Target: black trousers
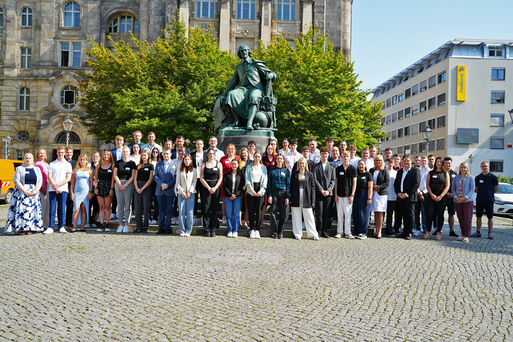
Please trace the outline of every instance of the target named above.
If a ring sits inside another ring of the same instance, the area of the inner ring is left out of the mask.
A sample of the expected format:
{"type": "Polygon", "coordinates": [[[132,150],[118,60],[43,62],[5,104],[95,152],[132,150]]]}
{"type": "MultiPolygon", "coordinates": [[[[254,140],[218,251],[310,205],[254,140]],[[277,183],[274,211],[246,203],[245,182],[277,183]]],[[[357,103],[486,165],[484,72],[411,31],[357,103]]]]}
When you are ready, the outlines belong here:
{"type": "MultiPolygon", "coordinates": [[[[387,206],[385,230],[388,234],[392,234],[394,231],[395,226],[393,225],[394,213],[395,211],[396,213],[398,209],[397,206],[397,201],[395,200],[389,200],[391,201],[387,201],[387,206]]],[[[395,216],[397,222],[397,213],[395,216]]]]}
{"type": "MultiPolygon", "coordinates": [[[[262,221],[263,207],[265,199],[265,196],[253,196],[248,194],[247,199],[249,227],[252,230],[260,230],[261,225],[262,221]]],[[[253,183],[253,189],[256,193],[260,191],[260,183],[253,183]]]]}
{"type": "Polygon", "coordinates": [[[155,195],[157,184],[155,181],[153,181],[150,186],[151,198],[151,202],[152,206],[151,206],[153,209],[152,220],[158,221],[159,211],[158,201],[156,196],[155,195]]]}
{"type": "Polygon", "coordinates": [[[273,189],[272,194],[273,194],[272,198],[271,213],[271,233],[283,234],[283,226],[286,219],[286,208],[285,204],[286,196],[286,190],[273,189]]]}
{"type": "Polygon", "coordinates": [[[91,224],[91,225],[96,223],[99,216],[99,205],[98,201],[97,196],[93,194],[93,196],[91,200],[89,202],[89,224],[91,224]]]}
{"type": "MultiPolygon", "coordinates": [[[[142,194],[139,194],[134,188],[134,196],[135,216],[136,220],[137,228],[141,229],[145,229],[149,228],[149,224],[151,204],[152,197],[151,186],[150,186],[143,190],[142,194]]],[[[138,181],[137,184],[140,189],[147,183],[143,181],[138,181]]]]}
{"type": "Polygon", "coordinates": [[[426,216],[426,228],[428,232],[431,232],[431,228],[433,224],[433,222],[436,229],[436,234],[442,231],[444,220],[444,213],[447,203],[447,198],[444,196],[439,202],[435,202],[431,197],[426,197],[424,204],[424,208],[426,216]]]}
{"type": "MultiPolygon", "coordinates": [[[[66,208],[65,225],[68,226],[72,226],[73,206],[73,200],[71,200],[71,197],[68,192],[68,196],[66,202],[66,208]]],[[[71,183],[72,182],[68,183],[68,189],[71,190],[71,183]]]]}
{"type": "Polygon", "coordinates": [[[329,219],[330,213],[330,209],[333,196],[324,196],[320,195],[319,198],[316,198],[315,205],[315,212],[316,228],[319,233],[323,233],[327,232],[330,227],[329,225],[330,221],[329,219]]]}
{"type": "Polygon", "coordinates": [[[196,191],[197,195],[195,196],[194,211],[194,215],[198,216],[198,217],[202,215],[201,211],[200,198],[203,186],[203,185],[198,177],[196,184],[196,191]]]}
{"type": "MultiPolygon", "coordinates": [[[[203,221],[203,227],[206,232],[215,232],[215,229],[219,226],[218,219],[218,210],[220,198],[220,191],[219,187],[212,195],[205,187],[202,187],[201,192],[201,202],[203,221]]],[[[211,186],[211,187],[216,186],[214,182],[211,186]]]]}
{"type": "Polygon", "coordinates": [[[411,234],[412,232],[414,217],[414,212],[415,202],[411,202],[409,198],[402,199],[398,197],[397,201],[397,205],[403,221],[403,235],[411,234]]]}

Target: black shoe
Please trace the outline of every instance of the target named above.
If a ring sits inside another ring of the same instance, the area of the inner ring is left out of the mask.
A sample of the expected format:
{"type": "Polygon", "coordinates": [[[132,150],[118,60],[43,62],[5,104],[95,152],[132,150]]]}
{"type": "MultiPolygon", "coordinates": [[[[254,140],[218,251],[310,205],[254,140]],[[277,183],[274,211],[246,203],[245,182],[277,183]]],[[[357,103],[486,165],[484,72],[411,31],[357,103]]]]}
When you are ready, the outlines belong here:
{"type": "Polygon", "coordinates": [[[159,227],[158,230],[157,234],[161,235],[165,234],[165,230],[161,227],[159,227]]]}
{"type": "Polygon", "coordinates": [[[148,232],[148,228],[143,228],[141,231],[142,234],[147,234],[148,232]]]}
{"type": "Polygon", "coordinates": [[[142,228],[137,228],[135,231],[135,233],[142,233],[142,228]]]}
{"type": "Polygon", "coordinates": [[[283,234],[279,234],[278,237],[278,239],[283,239],[283,234]]]}
{"type": "Polygon", "coordinates": [[[276,239],[278,238],[278,234],[277,233],[273,233],[271,236],[271,238],[276,239]]]}
{"type": "Polygon", "coordinates": [[[481,232],[479,231],[474,232],[476,233],[471,234],[471,237],[479,237],[480,239],[481,235],[481,232]]]}
{"type": "Polygon", "coordinates": [[[449,236],[455,237],[459,237],[459,235],[453,230],[451,230],[449,234],[449,236]]]}
{"type": "Polygon", "coordinates": [[[216,236],[216,232],[215,231],[211,231],[210,233],[210,237],[215,237],[216,236]]]}
{"type": "Polygon", "coordinates": [[[325,238],[329,238],[329,236],[327,232],[325,231],[323,232],[322,233],[322,237],[325,238]]]}
{"type": "Polygon", "coordinates": [[[412,234],[405,234],[401,237],[406,240],[411,240],[412,238],[412,234]]]}

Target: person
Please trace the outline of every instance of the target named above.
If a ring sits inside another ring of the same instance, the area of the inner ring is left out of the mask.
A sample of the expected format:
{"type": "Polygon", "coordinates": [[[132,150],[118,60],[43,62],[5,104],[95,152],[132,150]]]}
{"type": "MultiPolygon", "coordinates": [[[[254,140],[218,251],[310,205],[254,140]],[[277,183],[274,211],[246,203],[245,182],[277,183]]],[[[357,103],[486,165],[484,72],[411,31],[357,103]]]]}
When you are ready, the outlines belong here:
{"type": "MultiPolygon", "coordinates": [[[[309,159],[310,155],[310,150],[308,146],[304,146],[301,150],[301,154],[303,158],[307,161],[307,166],[308,170],[312,171],[314,169],[315,165],[314,161],[309,159]]],[[[292,173],[297,171],[298,170],[297,163],[298,162],[296,162],[293,167],[293,169],[292,173]]]]}
{"type": "Polygon", "coordinates": [[[426,186],[428,193],[428,195],[424,203],[425,205],[427,233],[423,237],[428,239],[432,236],[431,229],[432,222],[435,221],[436,233],[436,240],[441,240],[441,235],[444,219],[444,213],[447,199],[446,194],[450,188],[450,182],[449,175],[444,165],[442,156],[435,159],[435,168],[428,172],[426,179],[426,186]]]}
{"type": "Polygon", "coordinates": [[[427,232],[426,223],[426,217],[425,208],[424,204],[425,198],[429,196],[426,186],[426,180],[428,173],[431,169],[428,168],[427,156],[421,156],[419,169],[421,177],[421,180],[418,191],[418,200],[415,205],[415,220],[414,227],[415,231],[413,233],[414,236],[421,236],[421,234],[427,232]]]}
{"type": "MultiPolygon", "coordinates": [[[[334,146],[334,138],[332,137],[328,137],[326,140],[325,145],[328,149],[330,156],[331,158],[331,150],[334,146]]],[[[330,162],[332,161],[330,160],[329,160],[330,162]]]]}
{"type": "Polygon", "coordinates": [[[448,215],[448,222],[450,230],[449,236],[459,237],[457,233],[455,232],[454,227],[455,208],[455,204],[451,189],[454,179],[458,175],[452,169],[452,159],[450,156],[446,156],[443,160],[444,166],[447,171],[449,175],[450,181],[450,188],[446,195],[447,199],[446,203],[448,215]]]}
{"type": "Polygon", "coordinates": [[[262,161],[263,165],[265,165],[267,169],[268,174],[272,168],[275,167],[276,159],[276,151],[274,147],[275,146],[271,144],[271,140],[266,147],[264,156],[263,154],[262,157],[262,161]]]}
{"type": "Polygon", "coordinates": [[[309,152],[308,159],[312,161],[314,165],[320,162],[320,151],[317,147],[318,145],[316,139],[310,139],[309,142],[308,149],[309,147],[309,152]]]}
{"type": "Polygon", "coordinates": [[[346,141],[341,141],[339,144],[340,155],[342,156],[344,152],[348,151],[347,150],[348,145],[346,141]]]}
{"type": "Polygon", "coordinates": [[[16,168],[15,173],[13,177],[13,181],[15,185],[8,211],[4,234],[21,235],[29,235],[34,232],[39,232],[43,231],[43,222],[41,216],[41,208],[39,192],[43,182],[43,178],[42,173],[39,167],[34,166],[34,159],[31,153],[24,154],[24,163],[16,168]]]}
{"type": "Polygon", "coordinates": [[[291,209],[293,234],[298,241],[302,238],[302,224],[303,218],[305,224],[308,237],[313,237],[314,240],[319,240],[319,236],[315,226],[313,211],[313,207],[315,204],[315,182],[314,175],[308,169],[307,158],[301,157],[297,162],[292,174],[290,182],[290,203],[291,209]]]}
{"type": "Polygon", "coordinates": [[[421,156],[417,155],[414,158],[414,166],[418,168],[420,168],[421,164],[421,156]]]}
{"type": "MultiPolygon", "coordinates": [[[[244,228],[248,229],[248,221],[249,219],[247,207],[246,187],[244,183],[243,190],[244,190],[241,195],[241,211],[240,226],[244,225],[244,228]],[[242,223],[242,216],[244,216],[244,220],[242,223]]],[[[242,147],[239,153],[239,168],[242,172],[243,176],[245,175],[246,166],[252,163],[252,160],[249,159],[249,151],[247,147],[242,147]]]]}
{"type": "Polygon", "coordinates": [[[271,204],[271,237],[275,239],[283,239],[283,228],[286,218],[287,211],[286,209],[289,203],[290,195],[290,173],[285,164],[285,160],[283,154],[278,154],[276,157],[276,165],[269,172],[269,177],[267,191],[268,204],[271,204]]]}
{"type": "Polygon", "coordinates": [[[101,162],[95,170],[94,183],[94,192],[98,199],[99,207],[99,214],[100,226],[97,230],[106,232],[110,231],[109,225],[111,217],[111,202],[114,192],[114,186],[113,171],[114,163],[112,154],[109,150],[105,150],[102,154],[101,162]]]}
{"type": "MultiPolygon", "coordinates": [[[[156,182],[154,178],[152,183],[150,191],[152,195],[152,215],[150,220],[150,224],[157,224],[158,222],[159,213],[158,200],[156,194],[157,183],[156,182]]],[[[157,147],[154,147],[151,151],[150,157],[151,161],[152,166],[153,165],[155,171],[155,169],[157,164],[162,161],[162,156],[157,147]]]]}
{"type": "Polygon", "coordinates": [[[158,234],[171,234],[171,223],[173,214],[173,210],[175,198],[176,169],[173,168],[171,164],[171,151],[166,149],[162,152],[163,160],[156,165],[154,175],[154,179],[156,183],[156,191],[155,193],[158,200],[159,212],[158,223],[159,225],[158,234]]]}
{"type": "MultiPolygon", "coordinates": [[[[172,140],[168,139],[166,139],[163,144],[162,149],[165,150],[167,149],[171,151],[173,150],[173,144],[172,140]]],[[[175,158],[171,158],[172,160],[177,158],[175,153],[175,158]]],[[[173,154],[172,155],[173,157],[173,154]]]]}
{"type": "Polygon", "coordinates": [[[130,220],[131,210],[131,202],[133,195],[133,184],[135,177],[135,173],[136,165],[133,160],[130,160],[130,150],[127,145],[122,148],[122,159],[115,162],[113,176],[116,196],[118,203],[118,207],[117,216],[119,220],[119,225],[116,233],[128,233],[128,225],[130,220]]]}
{"type": "Polygon", "coordinates": [[[201,199],[203,222],[203,227],[207,237],[216,237],[216,229],[218,226],[218,211],[220,195],[220,187],[223,179],[222,170],[222,164],[216,160],[216,151],[213,149],[208,149],[206,156],[206,162],[202,165],[200,173],[200,180],[203,186],[202,188],[201,199]]]}
{"type": "Polygon", "coordinates": [[[357,151],[357,147],[353,145],[349,148],[350,157],[350,161],[351,165],[352,165],[356,168],[357,167],[357,163],[360,158],[356,155],[357,151]]]}
{"type": "Polygon", "coordinates": [[[135,144],[139,144],[141,151],[145,150],[145,146],[146,144],[142,142],[143,133],[139,130],[137,130],[132,133],[133,139],[133,143],[131,143],[128,145],[131,150],[134,143],[135,144]]]}
{"type": "Polygon", "coordinates": [[[428,167],[431,169],[433,169],[435,164],[435,156],[433,154],[429,154],[428,157],[428,167]]]}
{"type": "Polygon", "coordinates": [[[97,228],[97,222],[99,215],[99,206],[98,199],[94,191],[95,177],[96,173],[96,169],[99,165],[101,156],[99,152],[93,152],[91,159],[90,168],[92,172],[93,178],[92,184],[93,186],[92,198],[89,201],[89,220],[88,220],[90,228],[97,228]]]}
{"type": "Polygon", "coordinates": [[[224,155],[225,155],[224,152],[217,148],[218,141],[216,137],[215,136],[211,136],[209,140],[209,147],[206,151],[205,149],[203,159],[204,161],[208,160],[208,156],[207,155],[210,150],[214,151],[215,155],[214,161],[219,162],[224,155]]]}
{"type": "Polygon", "coordinates": [[[335,146],[331,149],[331,156],[330,164],[335,168],[336,168],[344,163],[341,157],[340,156],[339,148],[335,146]]]}
{"type": "Polygon", "coordinates": [[[369,149],[365,148],[361,151],[361,159],[358,160],[354,166],[356,167],[359,160],[363,160],[365,164],[366,168],[367,172],[368,171],[374,167],[374,163],[373,159],[370,158],[369,149]]]}
{"type": "MultiPolygon", "coordinates": [[[[65,219],[66,223],[64,224],[68,227],[72,227],[72,222],[73,202],[70,196],[68,196],[66,200],[66,210],[65,219]]],[[[65,157],[64,155],[65,160],[69,162],[71,164],[72,170],[75,169],[76,165],[76,160],[73,160],[73,148],[70,146],[66,146],[65,151],[65,157]]],[[[68,184],[68,189],[71,185],[71,178],[68,184]]]]}
{"type": "Polygon", "coordinates": [[[162,154],[162,147],[154,141],[156,141],[156,136],[154,132],[149,132],[147,136],[148,142],[144,147],[144,149],[151,152],[154,148],[157,148],[160,154],[161,152],[162,154]]]}
{"type": "Polygon", "coordinates": [[[392,158],[393,158],[393,169],[397,171],[401,169],[402,168],[401,161],[401,155],[396,153],[397,154],[394,154],[392,158]]]}
{"type": "MultiPolygon", "coordinates": [[[[122,154],[122,150],[124,145],[124,137],[120,135],[117,135],[114,140],[116,146],[109,151],[113,154],[112,155],[114,163],[123,158],[122,154]]],[[[117,205],[117,198],[115,190],[113,193],[111,207],[112,205],[112,210],[111,219],[116,219],[117,205]]]]}
{"type": "Polygon", "coordinates": [[[130,149],[130,160],[134,161],[134,162],[137,166],[140,162],[140,156],[141,148],[139,144],[137,143],[133,143],[131,147],[129,147],[130,149]]]}
{"type": "Polygon", "coordinates": [[[385,235],[392,235],[394,232],[394,215],[397,221],[398,217],[397,196],[394,190],[394,184],[396,177],[397,171],[393,169],[393,162],[391,158],[388,158],[386,161],[387,166],[386,169],[388,173],[389,179],[389,184],[387,190],[387,205],[386,218],[385,235]]]}
{"type": "Polygon", "coordinates": [[[179,219],[178,224],[181,237],[189,237],[192,232],[194,220],[194,208],[196,188],[196,183],[197,179],[196,174],[197,172],[193,165],[192,156],[188,153],[186,153],[182,161],[176,178],[176,188],[178,200],[179,214],[179,219]]]}
{"type": "Polygon", "coordinates": [[[290,150],[289,146],[290,144],[287,138],[284,138],[282,141],[282,148],[277,152],[284,155],[286,155],[290,150]]]}
{"type": "Polygon", "coordinates": [[[459,174],[457,175],[452,183],[452,187],[451,189],[453,197],[455,203],[455,207],[461,231],[461,237],[456,238],[460,241],[468,244],[471,234],[471,230],[473,211],[473,201],[475,189],[475,185],[473,177],[469,174],[469,168],[467,163],[464,162],[459,165],[459,174]]]}
{"type": "Polygon", "coordinates": [[[498,190],[498,180],[496,176],[489,171],[489,162],[483,161],[480,166],[482,171],[479,175],[475,177],[475,192],[477,193],[476,200],[476,232],[470,236],[475,237],[481,237],[481,230],[483,213],[486,213],[488,220],[488,239],[493,239],[492,231],[493,227],[493,210],[495,199],[494,195],[498,190]]]}
{"type": "Polygon", "coordinates": [[[415,203],[418,199],[417,191],[420,183],[420,171],[416,168],[412,166],[411,158],[409,154],[404,154],[402,160],[403,168],[398,171],[394,183],[394,189],[397,195],[397,203],[403,223],[403,232],[397,235],[397,237],[407,240],[411,240],[414,216],[414,207],[415,203]]]}
{"type": "Polygon", "coordinates": [[[389,159],[392,159],[393,153],[392,149],[390,148],[386,148],[384,151],[384,157],[385,161],[389,159]]]}
{"type": "MultiPolygon", "coordinates": [[[[230,143],[226,146],[226,154],[222,157],[221,158],[219,162],[220,162],[222,166],[223,176],[230,172],[231,168],[231,162],[233,159],[237,159],[240,157],[236,155],[236,148],[234,144],[230,143]]],[[[226,212],[225,204],[224,200],[225,196],[224,192],[224,188],[225,187],[221,186],[220,195],[221,200],[222,198],[222,209],[223,217],[227,217],[226,212]]]]}
{"type": "Polygon", "coordinates": [[[334,238],[341,238],[343,236],[348,239],[354,239],[354,237],[351,233],[351,219],[353,203],[356,190],[357,172],[356,168],[350,164],[350,155],[347,151],[342,153],[343,163],[336,168],[335,171],[336,178],[334,191],[337,213],[337,232],[334,238]]]}
{"type": "Polygon", "coordinates": [[[373,192],[371,202],[371,209],[374,213],[375,221],[375,232],[374,236],[378,239],[380,239],[382,235],[382,230],[384,217],[387,207],[389,178],[389,174],[385,167],[382,155],[375,155],[374,162],[375,167],[369,171],[373,179],[373,192]]]}
{"type": "Polygon", "coordinates": [[[264,203],[268,177],[267,174],[267,168],[263,165],[261,153],[255,150],[253,163],[246,167],[245,177],[245,181],[247,196],[247,201],[249,221],[250,235],[250,239],[260,239],[260,232],[259,232],[262,222],[263,207],[264,203]]]}
{"type": "Polygon", "coordinates": [[[291,139],[290,141],[289,148],[289,152],[288,152],[284,155],[285,159],[286,166],[289,171],[289,173],[292,173],[293,168],[296,162],[302,157],[301,153],[297,151],[297,140],[295,139],[291,139]]]}
{"type": "Polygon", "coordinates": [[[256,150],[256,145],[255,141],[251,140],[249,140],[248,143],[249,158],[252,162],[253,160],[253,156],[256,150]]]}
{"type": "Polygon", "coordinates": [[[36,155],[37,160],[34,165],[41,170],[42,178],[42,185],[40,189],[41,213],[42,218],[43,222],[43,228],[45,231],[48,227],[49,221],[49,204],[48,181],[47,177],[48,173],[49,165],[46,161],[47,157],[46,149],[39,149],[36,155]]]}
{"type": "Polygon", "coordinates": [[[70,182],[72,173],[72,165],[64,157],[65,151],[65,147],[57,147],[57,159],[53,161],[49,164],[48,175],[48,180],[49,186],[48,186],[50,206],[49,227],[43,232],[46,234],[50,234],[54,232],[56,209],[58,204],[58,212],[59,232],[63,233],[67,233],[65,226],[65,210],[69,187],[68,184],[70,182]]]}
{"type": "Polygon", "coordinates": [[[377,150],[376,146],[373,145],[368,148],[369,152],[369,159],[374,160],[374,159],[377,154],[377,150]]]}
{"type": "Polygon", "coordinates": [[[71,199],[73,202],[73,227],[71,232],[76,232],[79,219],[80,219],[80,231],[85,233],[85,224],[87,223],[89,215],[89,201],[92,197],[93,191],[93,173],[88,162],[88,158],[86,154],[81,154],[78,159],[77,165],[72,175],[70,194],[71,199]]]}
{"type": "Polygon", "coordinates": [[[333,197],[333,190],[335,186],[335,168],[328,162],[329,154],[329,148],[325,146],[320,149],[320,161],[314,166],[313,173],[315,182],[316,192],[315,203],[316,225],[319,235],[325,238],[329,238],[329,232],[328,234],[330,220],[329,219],[330,211],[329,211],[333,197]]]}
{"type": "Polygon", "coordinates": [[[356,239],[366,239],[368,231],[369,219],[371,207],[371,202],[373,190],[373,179],[370,173],[366,169],[366,164],[364,160],[359,160],[358,162],[356,188],[353,209],[354,226],[356,235],[356,239]]]}
{"type": "Polygon", "coordinates": [[[231,169],[223,178],[224,197],[224,202],[226,206],[227,233],[227,237],[237,238],[239,229],[241,206],[241,196],[244,190],[245,184],[244,176],[239,166],[239,161],[234,158],[231,161],[231,169]]]}
{"type": "Polygon", "coordinates": [[[193,163],[193,167],[197,170],[196,174],[197,178],[196,183],[195,208],[195,220],[194,224],[198,223],[201,217],[201,208],[199,200],[200,199],[200,195],[202,191],[201,189],[202,185],[200,181],[200,173],[201,167],[203,163],[204,151],[203,152],[204,146],[204,142],[200,139],[196,139],[195,144],[196,150],[191,153],[193,163]]]}
{"type": "Polygon", "coordinates": [[[175,147],[176,148],[172,149],[172,154],[171,159],[176,159],[177,157],[177,150],[182,149],[184,150],[184,157],[186,153],[187,154],[191,154],[191,151],[187,148],[185,146],[185,139],[183,135],[178,135],[175,140],[175,147]]]}
{"type": "Polygon", "coordinates": [[[148,151],[144,150],[141,153],[140,161],[135,171],[134,192],[134,201],[136,225],[135,233],[147,233],[149,228],[150,212],[153,193],[152,192],[152,187],[154,175],[154,167],[150,160],[150,156],[148,151]]]}

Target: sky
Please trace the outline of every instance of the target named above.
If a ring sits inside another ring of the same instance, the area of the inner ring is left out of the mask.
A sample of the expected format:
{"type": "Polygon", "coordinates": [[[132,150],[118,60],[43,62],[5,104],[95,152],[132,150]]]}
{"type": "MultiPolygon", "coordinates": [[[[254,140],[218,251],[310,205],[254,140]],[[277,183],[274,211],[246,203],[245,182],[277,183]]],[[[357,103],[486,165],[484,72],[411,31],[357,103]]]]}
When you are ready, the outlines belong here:
{"type": "Polygon", "coordinates": [[[371,89],[379,85],[434,50],[448,41],[458,38],[475,39],[490,39],[513,40],[513,0],[354,0],[353,4],[352,39],[352,60],[355,64],[355,70],[362,82],[362,88],[371,89]]]}

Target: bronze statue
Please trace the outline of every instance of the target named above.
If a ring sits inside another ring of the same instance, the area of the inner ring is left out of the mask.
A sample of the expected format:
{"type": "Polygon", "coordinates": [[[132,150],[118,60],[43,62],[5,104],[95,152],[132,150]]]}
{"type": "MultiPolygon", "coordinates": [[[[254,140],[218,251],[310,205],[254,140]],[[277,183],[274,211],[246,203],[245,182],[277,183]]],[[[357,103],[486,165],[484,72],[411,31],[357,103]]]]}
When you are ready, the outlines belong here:
{"type": "Polygon", "coordinates": [[[277,76],[274,72],[267,68],[264,62],[251,58],[252,53],[248,46],[242,44],[238,50],[238,56],[242,61],[236,66],[234,74],[223,95],[219,96],[216,101],[214,108],[214,113],[216,121],[215,128],[238,127],[246,128],[247,130],[260,129],[274,129],[276,124],[275,115],[275,107],[277,100],[273,96],[272,85],[272,81],[276,80],[277,76]]]}

